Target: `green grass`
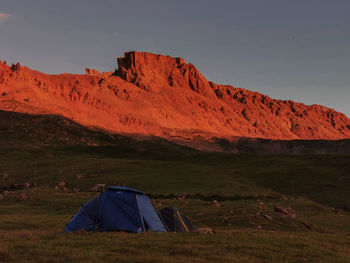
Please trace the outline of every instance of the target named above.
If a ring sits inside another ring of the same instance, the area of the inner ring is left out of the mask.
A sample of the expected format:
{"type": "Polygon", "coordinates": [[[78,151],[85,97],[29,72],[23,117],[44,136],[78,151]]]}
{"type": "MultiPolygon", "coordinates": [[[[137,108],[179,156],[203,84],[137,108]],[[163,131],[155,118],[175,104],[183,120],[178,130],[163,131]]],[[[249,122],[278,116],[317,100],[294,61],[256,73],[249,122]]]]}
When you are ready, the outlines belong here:
{"type": "Polygon", "coordinates": [[[152,151],[128,150],[118,151],[118,147],[102,147],[86,148],[63,147],[59,148],[46,148],[38,150],[2,153],[0,172],[5,172],[9,174],[9,180],[0,183],[4,185],[36,181],[40,185],[46,185],[53,186],[60,181],[66,181],[71,189],[78,188],[85,192],[97,183],[105,183],[109,185],[124,184],[132,186],[153,194],[171,194],[179,195],[183,193],[208,195],[235,196],[269,195],[275,193],[305,197],[325,205],[340,208],[350,203],[350,155],[287,155],[273,156],[251,155],[236,155],[224,153],[201,153],[193,151],[173,152],[167,149],[162,149],[158,152],[152,151]],[[85,177],[80,180],[76,178],[80,173],[85,177]]]}
{"type": "Polygon", "coordinates": [[[345,205],[350,204],[350,155],[290,155],[270,156],[245,154],[239,155],[224,153],[203,153],[176,146],[163,146],[138,143],[134,145],[93,147],[82,146],[32,147],[10,151],[0,148],[0,174],[5,173],[9,175],[8,180],[0,179],[0,187],[8,187],[12,184],[32,183],[37,182],[38,187],[12,191],[0,201],[0,262],[211,262],[347,262],[350,257],[350,213],[340,210],[345,205]],[[214,235],[145,233],[140,235],[123,233],[87,233],[83,231],[72,234],[59,234],[80,205],[97,194],[90,190],[97,182],[109,185],[125,185],[141,189],[150,194],[156,207],[173,206],[180,207],[198,227],[207,226],[217,231],[214,235]],[[294,208],[297,219],[288,219],[275,212],[273,207],[276,203],[294,208]],[[54,185],[65,180],[68,192],[55,192],[54,185]],[[213,205],[213,199],[220,200],[220,208],[213,205]],[[26,200],[18,200],[23,193],[27,196],[26,200]],[[83,175],[83,179],[76,179],[79,174],[83,175]],[[266,219],[265,215],[271,216],[273,220],[266,219]],[[77,194],[73,189],[81,189],[77,194]]]}
{"type": "Polygon", "coordinates": [[[56,193],[51,189],[44,187],[36,190],[30,189],[10,194],[0,205],[0,262],[104,262],[108,261],[119,262],[232,262],[346,262],[350,255],[350,215],[344,212],[335,213],[332,209],[305,199],[277,200],[265,199],[254,200],[222,201],[220,207],[216,207],[209,201],[186,199],[154,199],[154,204],[159,208],[170,205],[181,207],[197,226],[210,226],[217,232],[213,235],[148,233],[141,234],[113,233],[87,233],[83,231],[69,234],[60,234],[64,226],[82,202],[94,197],[95,193],[56,193]],[[272,206],[276,201],[286,206],[291,206],[296,210],[297,220],[285,219],[273,210],[272,206]],[[17,201],[17,195],[24,192],[28,195],[28,199],[24,201],[17,201]],[[313,226],[312,230],[307,229],[299,222],[306,221],[313,226]],[[273,222],[261,216],[265,214],[272,215],[273,222]],[[254,229],[256,225],[263,226],[261,230],[254,229]],[[264,203],[264,209],[261,208],[260,203],[264,203]],[[256,215],[260,211],[261,215],[256,215]]]}

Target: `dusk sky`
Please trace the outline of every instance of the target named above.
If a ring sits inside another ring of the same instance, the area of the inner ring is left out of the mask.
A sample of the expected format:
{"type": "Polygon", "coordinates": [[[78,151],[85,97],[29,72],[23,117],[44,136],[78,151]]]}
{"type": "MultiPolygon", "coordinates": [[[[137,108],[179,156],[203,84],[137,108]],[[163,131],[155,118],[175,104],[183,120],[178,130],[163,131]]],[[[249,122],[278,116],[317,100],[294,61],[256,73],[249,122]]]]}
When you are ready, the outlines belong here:
{"type": "Polygon", "coordinates": [[[62,0],[58,1],[44,0],[0,0],[0,59],[12,63],[19,62],[34,69],[49,73],[83,73],[86,66],[103,71],[109,71],[116,67],[116,58],[131,50],[144,51],[180,57],[194,64],[208,79],[220,84],[228,84],[266,94],[273,98],[293,100],[307,104],[319,104],[336,109],[350,116],[350,0],[233,0],[229,1],[195,0],[165,0],[129,1],[105,0],[101,1],[81,0],[62,0]]]}

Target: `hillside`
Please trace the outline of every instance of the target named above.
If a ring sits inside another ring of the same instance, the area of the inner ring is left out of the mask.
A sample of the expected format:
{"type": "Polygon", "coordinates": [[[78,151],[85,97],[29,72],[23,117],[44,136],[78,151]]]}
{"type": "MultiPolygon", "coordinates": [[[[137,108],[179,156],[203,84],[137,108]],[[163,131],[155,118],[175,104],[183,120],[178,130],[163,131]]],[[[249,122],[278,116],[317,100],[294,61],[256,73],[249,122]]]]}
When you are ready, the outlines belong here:
{"type": "Polygon", "coordinates": [[[127,52],[125,56],[118,59],[118,70],[102,73],[88,68],[85,75],[64,74],[56,75],[48,75],[28,68],[19,64],[8,66],[5,62],[0,64],[0,110],[13,111],[34,114],[49,114],[60,115],[83,125],[121,134],[136,134],[157,136],[168,138],[194,139],[199,136],[205,140],[215,137],[224,137],[229,140],[233,137],[262,138],[280,140],[303,139],[321,139],[334,140],[350,138],[350,120],[343,114],[319,105],[308,106],[291,101],[274,100],[262,94],[226,85],[219,85],[207,80],[191,63],[187,64],[183,59],[140,52],[127,52]]]}
{"type": "MultiPolygon", "coordinates": [[[[209,125],[206,130],[171,129],[160,126],[142,126],[140,121],[113,122],[112,110],[108,113],[104,100],[116,106],[130,106],[128,98],[117,97],[117,93],[108,93],[103,80],[125,85],[125,95],[131,86],[141,108],[145,106],[149,98],[157,99],[166,97],[166,91],[152,90],[156,85],[144,86],[140,83],[161,82],[133,75],[132,67],[127,70],[126,62],[121,60],[118,72],[103,74],[87,69],[87,75],[67,75],[49,76],[18,65],[11,68],[3,64],[2,78],[1,93],[0,131],[0,262],[96,262],[107,261],[130,262],[131,257],[136,262],[155,262],[154,257],[160,262],[184,262],[345,262],[349,257],[350,205],[350,158],[349,154],[350,140],[281,140],[244,137],[211,132],[209,125]],[[82,231],[72,234],[59,234],[81,204],[96,196],[93,187],[100,183],[108,185],[125,185],[145,191],[158,209],[168,206],[181,208],[197,227],[211,227],[216,233],[211,235],[200,235],[196,233],[172,234],[147,233],[136,235],[122,232],[100,233],[89,233],[82,231]],[[292,209],[296,217],[289,217],[276,210],[276,205],[292,209]],[[82,84],[72,93],[67,89],[77,81],[82,84]],[[200,149],[216,150],[225,152],[198,151],[178,144],[200,149]],[[86,99],[79,99],[84,89],[89,95],[86,99]],[[288,155],[268,155],[272,153],[288,153],[288,155]],[[65,188],[56,188],[62,181],[65,188]],[[115,125],[124,131],[111,129],[115,125]],[[153,136],[158,134],[171,140],[153,136]],[[34,81],[42,83],[35,88],[34,81]],[[135,132],[136,127],[146,129],[135,132]],[[95,101],[91,94],[101,99],[95,101]],[[18,91],[10,90],[17,85],[18,91]],[[319,153],[314,155],[304,153],[319,153]]],[[[205,96],[189,89],[189,94],[205,100],[205,96]]],[[[147,116],[141,109],[131,107],[119,110],[137,111],[147,116]]],[[[160,102],[149,108],[165,106],[160,102]]],[[[142,70],[154,71],[150,66],[142,70]]],[[[188,121],[183,114],[183,122],[188,121]]],[[[334,112],[339,118],[343,115],[334,112]]],[[[220,101],[216,94],[214,99],[220,101]]]]}
{"type": "Polygon", "coordinates": [[[348,211],[350,202],[350,155],[268,155],[238,154],[196,151],[163,141],[135,141],[119,136],[112,136],[90,130],[60,116],[46,115],[32,115],[9,112],[0,112],[1,155],[0,164],[0,262],[130,262],[131,257],[137,262],[168,262],[324,262],[337,263],[346,262],[350,255],[350,215],[348,211]],[[59,234],[83,203],[98,195],[92,191],[94,185],[102,183],[108,185],[125,185],[146,191],[158,209],[168,206],[179,207],[197,227],[210,227],[217,233],[210,235],[200,235],[196,233],[173,234],[145,233],[139,235],[122,232],[92,233],[82,231],[72,234],[59,234]],[[295,218],[288,217],[275,210],[276,204],[295,211],[295,218]],[[59,190],[55,186],[61,182],[65,182],[65,188],[59,190]]]}
{"type": "Polygon", "coordinates": [[[66,118],[58,115],[36,114],[31,114],[6,111],[0,111],[0,133],[1,135],[0,146],[8,151],[34,147],[36,148],[52,146],[72,146],[87,147],[93,151],[100,148],[96,146],[109,147],[120,152],[131,151],[138,152],[151,151],[153,156],[159,155],[159,152],[167,150],[174,153],[185,150],[189,152],[193,152],[192,148],[203,151],[227,152],[236,153],[283,154],[311,154],[350,153],[350,139],[338,140],[278,140],[247,138],[231,138],[230,140],[223,138],[213,137],[209,141],[197,136],[193,139],[173,138],[170,140],[154,136],[124,136],[116,134],[107,133],[97,129],[90,129],[66,118]]]}

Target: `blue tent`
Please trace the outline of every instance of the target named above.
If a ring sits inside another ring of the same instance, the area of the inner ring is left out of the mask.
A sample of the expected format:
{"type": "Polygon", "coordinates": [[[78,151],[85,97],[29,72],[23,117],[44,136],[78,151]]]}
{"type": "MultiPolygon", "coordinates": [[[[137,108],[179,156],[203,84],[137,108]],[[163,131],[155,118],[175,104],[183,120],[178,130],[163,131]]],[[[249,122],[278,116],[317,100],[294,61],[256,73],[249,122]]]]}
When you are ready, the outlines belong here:
{"type": "Polygon", "coordinates": [[[115,186],[113,187],[109,187],[108,190],[102,193],[97,197],[82,205],[81,209],[72,217],[71,221],[67,224],[64,232],[71,232],[83,229],[87,231],[127,231],[139,233],[146,231],[154,231],[167,232],[157,212],[153,206],[149,197],[147,197],[143,192],[127,187],[115,186]]]}

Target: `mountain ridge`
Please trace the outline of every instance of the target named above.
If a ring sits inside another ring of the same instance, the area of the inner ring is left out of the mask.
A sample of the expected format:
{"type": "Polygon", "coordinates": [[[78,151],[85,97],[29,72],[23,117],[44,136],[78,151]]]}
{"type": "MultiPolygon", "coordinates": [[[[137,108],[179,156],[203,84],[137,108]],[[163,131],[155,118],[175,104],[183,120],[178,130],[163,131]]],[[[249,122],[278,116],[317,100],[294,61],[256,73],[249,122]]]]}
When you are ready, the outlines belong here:
{"type": "Polygon", "coordinates": [[[114,133],[153,135],[167,138],[182,137],[189,139],[200,136],[207,140],[212,137],[233,138],[240,137],[274,139],[278,140],[311,139],[337,140],[350,138],[350,120],[346,115],[320,105],[307,105],[291,101],[276,100],[259,93],[227,85],[220,85],[207,80],[192,63],[186,63],[184,59],[144,52],[125,52],[124,57],[118,58],[118,69],[102,73],[93,69],[86,69],[86,74],[70,74],[48,75],[17,64],[10,66],[5,63],[0,62],[0,109],[3,110],[34,114],[58,114],[89,127],[96,127],[114,133]]]}

